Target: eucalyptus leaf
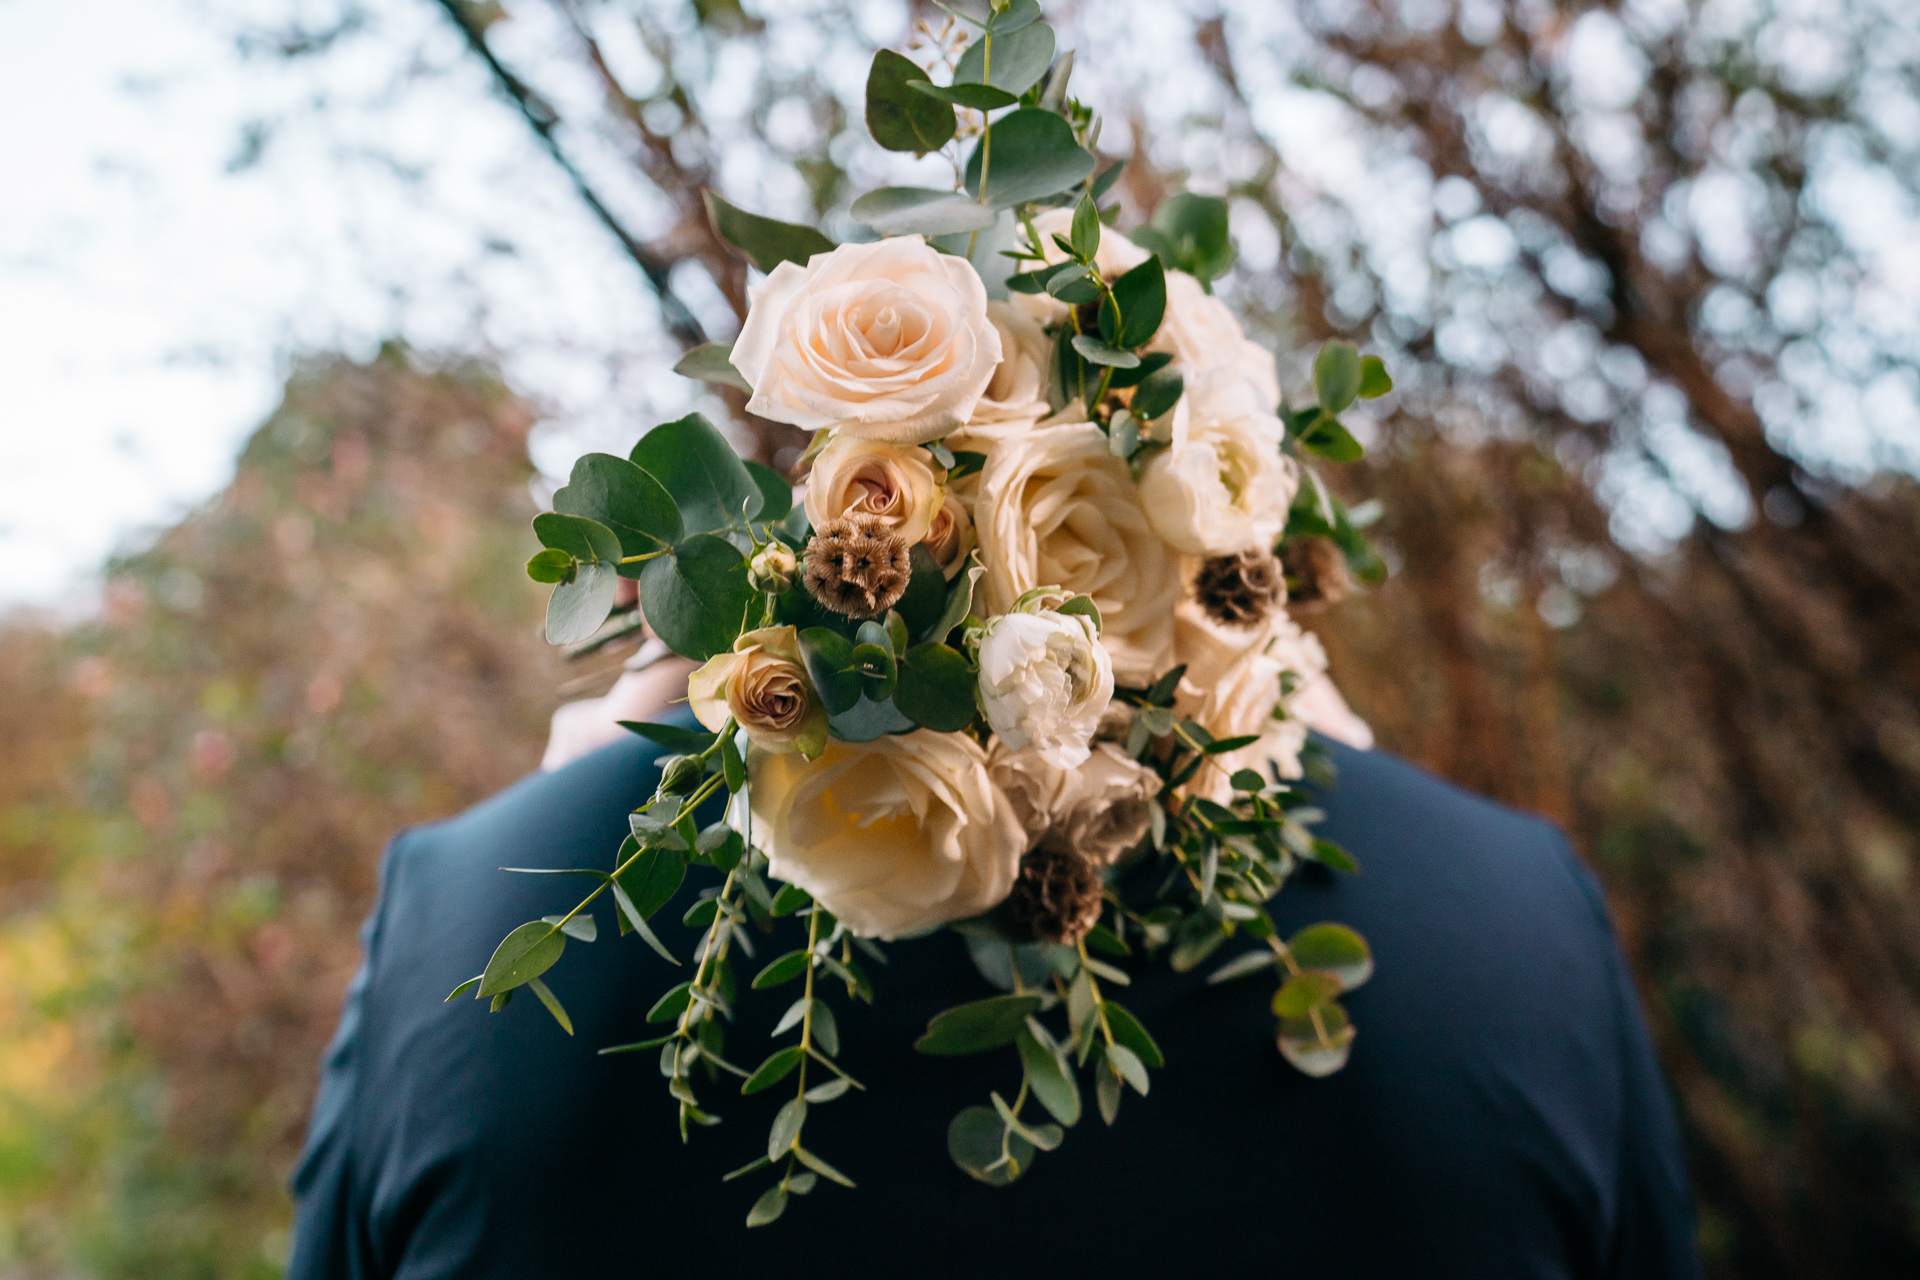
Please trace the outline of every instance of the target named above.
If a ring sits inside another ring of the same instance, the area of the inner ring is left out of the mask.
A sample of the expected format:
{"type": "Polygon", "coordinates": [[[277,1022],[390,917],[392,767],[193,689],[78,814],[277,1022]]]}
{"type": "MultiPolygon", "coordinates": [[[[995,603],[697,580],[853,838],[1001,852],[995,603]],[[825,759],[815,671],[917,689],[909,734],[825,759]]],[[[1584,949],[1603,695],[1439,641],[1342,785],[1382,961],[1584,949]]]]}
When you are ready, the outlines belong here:
{"type": "Polygon", "coordinates": [[[583,564],[602,562],[616,563],[622,558],[621,541],[617,534],[594,519],[562,512],[536,514],[533,521],[534,532],[544,546],[568,553],[583,564]]]}
{"type": "Polygon", "coordinates": [[[1346,1065],[1356,1033],[1344,1009],[1335,1002],[1318,1006],[1320,1025],[1317,1029],[1310,1018],[1282,1018],[1277,1036],[1278,1047],[1288,1062],[1306,1075],[1317,1078],[1332,1074],[1346,1065]]]}
{"type": "Polygon", "coordinates": [[[934,236],[972,232],[990,227],[996,219],[996,211],[965,194],[951,191],[913,187],[883,187],[866,193],[855,200],[849,211],[854,218],[884,235],[920,234],[934,236]]]}
{"type": "Polygon", "coordinates": [[[1355,344],[1335,339],[1324,343],[1314,361],[1313,376],[1318,403],[1323,415],[1336,415],[1350,406],[1359,395],[1363,379],[1362,359],[1355,344]]]}
{"type": "Polygon", "coordinates": [[[698,534],[678,544],[668,556],[649,561],[640,580],[640,598],[649,627],[677,654],[700,662],[729,650],[742,629],[748,607],[758,598],[747,578],[747,561],[731,543],[709,534],[698,534]]]}
{"type": "MultiPolygon", "coordinates": [[[[615,882],[627,896],[634,912],[642,920],[649,919],[671,901],[683,883],[686,867],[683,853],[662,844],[642,849],[626,869],[615,876],[615,882]]],[[[633,853],[623,844],[624,854],[633,853]]]]}
{"type": "Polygon", "coordinates": [[[1129,270],[1112,283],[1110,297],[1103,305],[1101,313],[1101,331],[1115,347],[1128,350],[1141,346],[1152,340],[1164,317],[1167,297],[1164,266],[1155,256],[1129,270]]]}
{"type": "Polygon", "coordinates": [[[526,566],[528,575],[533,581],[550,584],[563,582],[575,572],[575,560],[569,553],[551,548],[540,551],[530,558],[526,566]]]}
{"type": "Polygon", "coordinates": [[[940,102],[979,111],[990,111],[1013,105],[1018,101],[1017,95],[983,83],[956,83],[951,86],[937,86],[924,79],[909,82],[909,89],[940,102]]]}
{"type": "Polygon", "coordinates": [[[759,516],[763,504],[762,490],[723,436],[703,415],[691,414],[675,421],[659,425],[644,434],[631,452],[630,461],[648,473],[674,496],[686,534],[698,534],[741,525],[745,520],[759,516]]]}
{"type": "MultiPolygon", "coordinates": [[[[910,550],[910,578],[906,590],[894,608],[912,638],[925,634],[943,612],[948,596],[948,582],[938,563],[924,543],[917,543],[910,550]]],[[[904,653],[909,645],[903,642],[895,642],[895,653],[904,653]]]]}
{"type": "Polygon", "coordinates": [[[587,943],[591,943],[597,940],[597,926],[593,916],[589,913],[583,912],[568,919],[560,915],[542,916],[543,922],[560,927],[565,934],[573,939],[587,943]]]}
{"type": "Polygon", "coordinates": [[[785,1103],[777,1114],[769,1134],[768,1151],[769,1159],[777,1160],[788,1152],[796,1143],[804,1125],[807,1114],[808,1105],[804,1098],[797,1097],[785,1103]]]}
{"type": "Polygon", "coordinates": [[[948,1132],[949,1155],[959,1167],[973,1177],[992,1186],[1007,1186],[1030,1168],[1034,1155],[1033,1145],[1017,1133],[1010,1135],[999,1114],[992,1107],[974,1106],[961,1111],[950,1124],[948,1132]]]}
{"type": "Polygon", "coordinates": [[[479,998],[494,996],[523,984],[532,978],[540,976],[558,960],[564,951],[566,936],[545,921],[533,921],[518,927],[505,936],[486,965],[477,994],[479,998]]]}
{"type": "Polygon", "coordinates": [[[742,464],[761,492],[762,501],[753,518],[758,521],[777,522],[787,516],[793,508],[793,488],[786,478],[773,468],[751,460],[743,460],[742,464]]]}
{"type": "Polygon", "coordinates": [[[957,732],[971,724],[976,713],[977,678],[971,663],[955,649],[936,641],[925,641],[909,650],[901,663],[893,700],[899,711],[914,723],[939,732],[957,732]]]}
{"type": "Polygon", "coordinates": [[[602,562],[580,566],[574,579],[557,584],[549,600],[545,622],[545,637],[550,644],[563,645],[579,643],[593,637],[610,613],[616,600],[619,575],[614,564],[602,562]]]}
{"type": "Polygon", "coordinates": [[[697,755],[713,743],[714,736],[711,732],[684,728],[676,725],[633,721],[618,721],[619,726],[671,751],[697,755]]]}
{"type": "Polygon", "coordinates": [[[870,134],[882,148],[900,152],[927,153],[938,149],[953,137],[958,125],[953,107],[912,91],[909,87],[915,81],[926,81],[927,73],[911,60],[893,50],[881,49],[875,53],[866,85],[866,121],[870,134]]]}
{"type": "Polygon", "coordinates": [[[1023,1027],[1025,1018],[1040,1008],[1039,996],[1007,995],[993,997],[946,1010],[931,1019],[927,1032],[914,1044],[918,1052],[941,1056],[971,1054],[1002,1046],[1012,1041],[1023,1027]]]}
{"type": "Polygon", "coordinates": [[[767,1225],[778,1219],[784,1212],[788,1202],[788,1193],[784,1185],[775,1185],[762,1194],[752,1207],[746,1220],[746,1225],[750,1228],[767,1225]]]}
{"type": "Polygon", "coordinates": [[[1132,1051],[1146,1066],[1156,1069],[1164,1067],[1164,1058],[1156,1043],[1130,1011],[1113,1001],[1105,1001],[1100,1005],[1108,1026],[1117,1042],[1132,1051]]]}
{"type": "Polygon", "coordinates": [[[863,695],[848,711],[829,716],[829,730],[842,741],[861,742],[871,741],[887,734],[909,732],[916,727],[914,722],[905,717],[891,701],[875,701],[863,695]]]}
{"type": "Polygon", "coordinates": [[[965,186],[981,202],[997,208],[1038,199],[1068,190],[1090,174],[1096,163],[1093,155],[1079,144],[1069,123],[1060,115],[1038,108],[1022,108],[1008,113],[989,127],[982,144],[974,149],[967,164],[965,186]],[[988,153],[984,191],[981,185],[984,152],[988,153]]]}
{"type": "Polygon", "coordinates": [[[1070,1127],[1078,1123],[1081,1112],[1081,1099],[1077,1082],[1056,1051],[1040,1043],[1028,1028],[1023,1026],[1016,1034],[1015,1042],[1035,1098],[1062,1124],[1070,1127]]]}
{"type": "Polygon", "coordinates": [[[731,387],[751,396],[754,390],[730,361],[732,343],[708,343],[690,349],[672,368],[675,373],[693,379],[721,386],[731,387]]]}
{"type": "Polygon", "coordinates": [[[816,692],[830,716],[848,712],[860,701],[862,681],[858,672],[852,670],[853,645],[846,637],[823,626],[799,631],[798,636],[803,662],[816,692]]]}
{"type": "Polygon", "coordinates": [[[1302,928],[1286,943],[1296,963],[1303,968],[1327,974],[1339,981],[1341,991],[1349,991],[1365,983],[1372,974],[1373,962],[1368,944],[1356,931],[1336,923],[1324,922],[1302,928]]]}
{"type": "Polygon", "coordinates": [[[1386,395],[1393,389],[1394,383],[1383,362],[1380,357],[1370,355],[1362,359],[1362,376],[1358,395],[1363,399],[1371,399],[1386,395]]]}
{"type": "MultiPolygon", "coordinates": [[[[657,479],[629,460],[605,453],[588,453],[575,462],[568,484],[555,492],[553,499],[556,512],[593,520],[616,533],[624,556],[636,556],[669,548],[682,535],[682,521],[676,501],[657,479]]],[[[639,576],[640,564],[621,566],[623,576],[639,576]]]]}
{"type": "Polygon", "coordinates": [[[1277,956],[1270,950],[1261,949],[1248,952],[1229,961],[1207,977],[1206,982],[1210,985],[1215,985],[1267,970],[1278,963],[1277,956]]]}
{"type": "Polygon", "coordinates": [[[985,39],[975,40],[964,50],[954,73],[954,83],[990,84],[1016,97],[1024,93],[1046,75],[1054,60],[1056,37],[1052,28],[1044,23],[1034,22],[1014,29],[997,28],[991,39],[989,66],[989,42],[985,39]]]}
{"type": "Polygon", "coordinates": [[[837,245],[815,228],[775,220],[741,210],[709,191],[705,193],[705,203],[714,227],[722,239],[745,255],[761,271],[770,273],[782,262],[791,262],[804,266],[811,255],[831,252],[837,245]]]}
{"type": "Polygon", "coordinates": [[[1138,418],[1150,420],[1159,418],[1174,409],[1184,392],[1184,377],[1180,370],[1170,367],[1163,367],[1149,375],[1138,384],[1130,405],[1131,412],[1138,418]]]}
{"type": "Polygon", "coordinates": [[[1101,338],[1091,334],[1082,334],[1072,337],[1071,344],[1076,352],[1090,363],[1119,368],[1131,368],[1139,365],[1139,357],[1130,351],[1118,349],[1101,338]]]}
{"type": "Polygon", "coordinates": [[[1114,1071],[1140,1094],[1145,1097],[1149,1091],[1149,1076],[1141,1059],[1130,1049],[1124,1045],[1116,1043],[1106,1046],[1106,1056],[1114,1071]]]}
{"type": "Polygon", "coordinates": [[[547,1009],[568,1036],[574,1036],[574,1029],[571,1020],[561,1003],[548,986],[539,977],[529,978],[526,984],[547,1009]]]}
{"type": "Polygon", "coordinates": [[[798,1067],[804,1056],[804,1051],[798,1044],[776,1051],[758,1067],[742,1087],[742,1094],[752,1094],[773,1086],[798,1067]]]}

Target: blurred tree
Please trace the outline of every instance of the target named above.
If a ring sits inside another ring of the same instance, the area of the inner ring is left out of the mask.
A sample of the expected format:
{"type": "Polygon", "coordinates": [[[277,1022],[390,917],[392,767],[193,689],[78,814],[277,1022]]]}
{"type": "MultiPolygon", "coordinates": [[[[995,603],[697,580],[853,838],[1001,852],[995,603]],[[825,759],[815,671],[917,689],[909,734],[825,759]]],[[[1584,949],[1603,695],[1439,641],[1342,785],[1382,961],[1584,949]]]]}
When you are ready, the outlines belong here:
{"type": "Polygon", "coordinates": [[[0,633],[0,690],[37,680],[35,697],[0,696],[0,744],[31,768],[0,772],[0,866],[20,903],[0,936],[0,1264],[111,1276],[241,1277],[278,1274],[288,1212],[282,1181],[302,1140],[319,1058],[358,955],[356,929],[372,898],[377,849],[402,825],[455,812],[535,766],[562,666],[539,635],[543,596],[520,569],[532,549],[525,436],[533,416],[478,365],[428,369],[395,347],[370,366],[314,360],[292,379],[285,403],[249,441],[231,486],[144,551],[111,565],[102,618],[58,639],[21,628],[0,633]]]}

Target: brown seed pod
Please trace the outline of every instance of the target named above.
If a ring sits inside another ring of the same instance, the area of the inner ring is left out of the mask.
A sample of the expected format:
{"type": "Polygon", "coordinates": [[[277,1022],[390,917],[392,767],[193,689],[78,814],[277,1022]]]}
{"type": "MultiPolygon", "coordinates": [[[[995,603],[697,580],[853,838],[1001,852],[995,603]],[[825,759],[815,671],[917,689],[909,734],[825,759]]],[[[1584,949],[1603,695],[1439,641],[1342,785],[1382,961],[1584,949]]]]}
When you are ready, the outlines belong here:
{"type": "Polygon", "coordinates": [[[808,545],[803,581],[809,593],[826,608],[851,617],[874,618],[883,614],[903,596],[911,576],[910,552],[903,540],[871,515],[855,514],[824,522],[808,545]]]}
{"type": "Polygon", "coordinates": [[[1103,898],[1101,878],[1090,861],[1074,850],[1043,846],[1030,851],[1022,861],[1020,871],[1006,905],[1015,922],[1030,930],[1036,940],[1070,945],[1081,939],[1099,920],[1103,898]]]}
{"type": "Polygon", "coordinates": [[[1252,627],[1268,617],[1288,599],[1288,593],[1281,563],[1272,555],[1260,550],[1247,550],[1234,555],[1209,558],[1202,563],[1196,577],[1195,588],[1198,601],[1209,616],[1229,627],[1252,627]]]}
{"type": "Polygon", "coordinates": [[[1312,611],[1337,603],[1351,594],[1352,586],[1344,552],[1331,539],[1305,536],[1289,539],[1282,547],[1281,562],[1289,584],[1289,596],[1296,605],[1312,611]]]}

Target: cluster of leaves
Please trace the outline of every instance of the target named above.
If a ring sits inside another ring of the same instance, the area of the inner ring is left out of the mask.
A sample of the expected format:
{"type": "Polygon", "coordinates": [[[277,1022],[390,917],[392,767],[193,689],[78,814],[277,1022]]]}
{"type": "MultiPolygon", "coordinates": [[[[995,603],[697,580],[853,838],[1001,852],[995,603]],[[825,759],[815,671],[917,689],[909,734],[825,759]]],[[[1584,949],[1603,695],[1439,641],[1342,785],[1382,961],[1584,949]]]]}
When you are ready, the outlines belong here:
{"type": "Polygon", "coordinates": [[[1365,455],[1364,447],[1340,421],[1338,415],[1360,400],[1382,397],[1393,389],[1392,379],[1379,356],[1362,356],[1356,345],[1337,339],[1324,343],[1312,366],[1316,403],[1296,410],[1283,400],[1278,413],[1287,430],[1289,447],[1301,464],[1303,480],[1290,511],[1284,537],[1324,537],[1340,547],[1352,576],[1373,586],[1385,581],[1388,569],[1362,531],[1380,513],[1377,505],[1351,510],[1322,479],[1309,459],[1316,457],[1338,463],[1355,462],[1365,455]]]}

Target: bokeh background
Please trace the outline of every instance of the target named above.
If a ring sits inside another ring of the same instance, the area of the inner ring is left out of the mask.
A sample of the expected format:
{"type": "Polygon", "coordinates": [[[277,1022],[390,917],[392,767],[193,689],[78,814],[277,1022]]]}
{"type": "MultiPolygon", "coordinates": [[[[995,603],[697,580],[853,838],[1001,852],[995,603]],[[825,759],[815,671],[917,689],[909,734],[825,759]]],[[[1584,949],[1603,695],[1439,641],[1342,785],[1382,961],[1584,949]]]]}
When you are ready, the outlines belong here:
{"type": "MultiPolygon", "coordinates": [[[[0,939],[0,1276],[272,1278],[286,1255],[289,1171],[386,838],[401,825],[453,812],[536,765],[552,707],[610,684],[619,654],[567,665],[540,642],[527,520],[579,452],[615,448],[692,406],[729,416],[742,450],[787,465],[790,445],[667,370],[687,340],[736,330],[749,274],[706,226],[699,192],[846,235],[851,195],[917,169],[866,142],[860,96],[870,52],[943,17],[907,0],[0,0],[0,939]]],[[[1128,227],[1176,183],[1230,197],[1241,262],[1221,289],[1303,389],[1309,352],[1336,333],[1385,355],[1400,385],[1360,426],[1373,453],[1334,478],[1352,502],[1378,498],[1388,584],[1309,619],[1381,743],[1460,783],[1560,821],[1606,885],[1684,1121],[1710,1272],[1743,1279],[1920,1275],[1920,324],[1920,8],[1903,0],[1053,0],[1080,92],[1099,106],[1128,227]]]]}

